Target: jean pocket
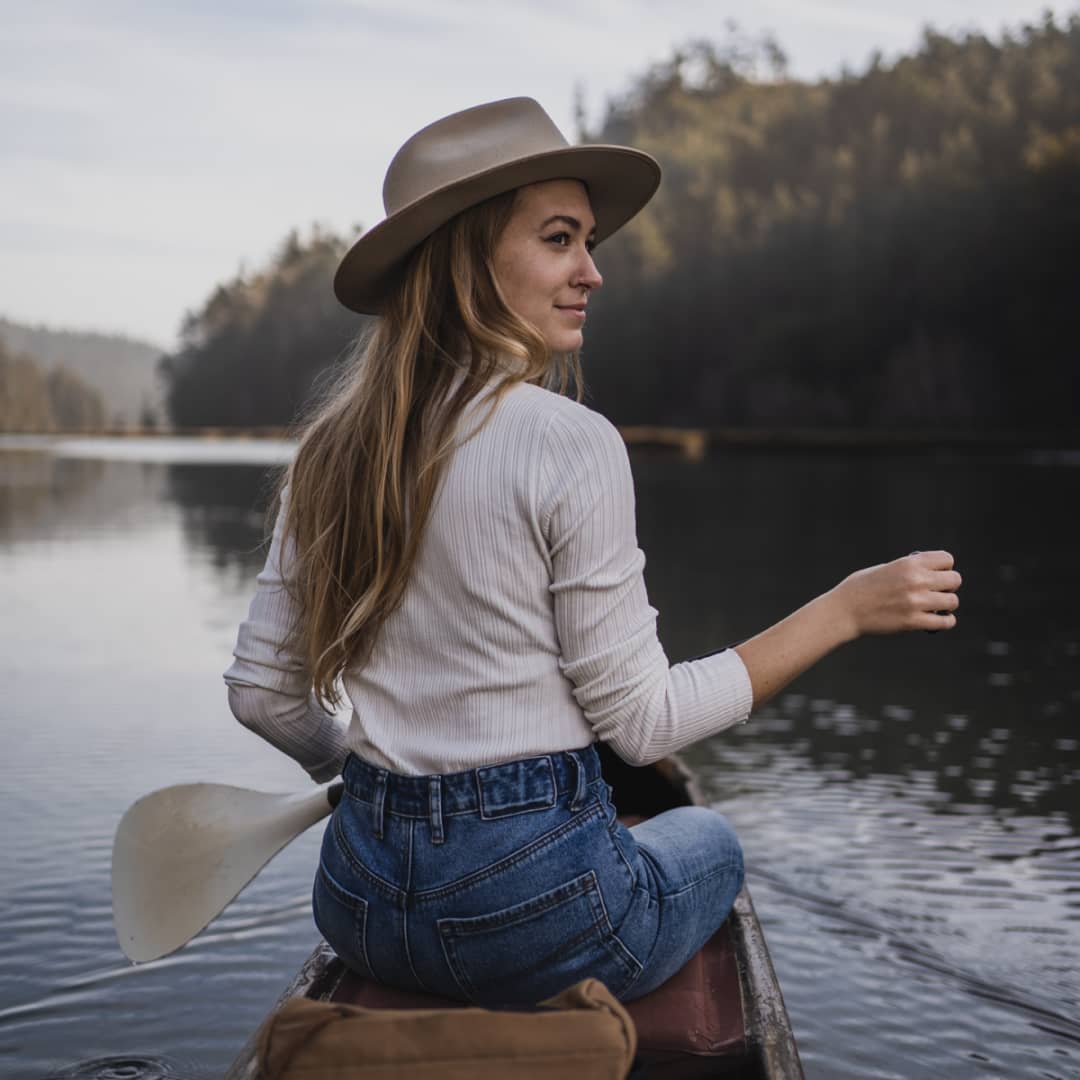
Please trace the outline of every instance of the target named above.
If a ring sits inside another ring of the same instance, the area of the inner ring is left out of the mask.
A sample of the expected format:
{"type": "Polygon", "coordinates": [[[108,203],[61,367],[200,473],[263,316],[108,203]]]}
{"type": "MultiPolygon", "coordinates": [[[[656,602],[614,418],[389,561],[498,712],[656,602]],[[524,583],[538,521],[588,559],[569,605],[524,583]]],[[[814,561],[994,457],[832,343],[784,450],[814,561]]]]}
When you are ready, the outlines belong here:
{"type": "Polygon", "coordinates": [[[346,890],[320,865],[313,888],[313,916],[317,928],[346,966],[364,977],[373,978],[367,950],[367,926],[368,904],[365,899],[346,890]]]}
{"type": "Polygon", "coordinates": [[[594,871],[589,871],[570,882],[523,903],[480,917],[438,919],[437,926],[447,963],[466,998],[485,1004],[531,1004],[553,995],[585,977],[596,977],[617,996],[627,991],[643,967],[613,932],[594,871]]]}

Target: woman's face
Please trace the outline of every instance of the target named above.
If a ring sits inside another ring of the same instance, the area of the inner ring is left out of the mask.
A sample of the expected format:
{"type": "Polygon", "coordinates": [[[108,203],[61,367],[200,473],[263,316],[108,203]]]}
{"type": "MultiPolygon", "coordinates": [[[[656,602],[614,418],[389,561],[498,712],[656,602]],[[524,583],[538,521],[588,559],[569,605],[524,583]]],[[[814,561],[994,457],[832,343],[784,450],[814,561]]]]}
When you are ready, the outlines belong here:
{"type": "Polygon", "coordinates": [[[603,284],[590,253],[594,243],[595,223],[586,189],[581,181],[560,179],[533,184],[519,189],[511,216],[497,243],[493,256],[495,275],[510,310],[538,328],[551,352],[572,352],[581,348],[586,305],[590,292],[603,284]]]}

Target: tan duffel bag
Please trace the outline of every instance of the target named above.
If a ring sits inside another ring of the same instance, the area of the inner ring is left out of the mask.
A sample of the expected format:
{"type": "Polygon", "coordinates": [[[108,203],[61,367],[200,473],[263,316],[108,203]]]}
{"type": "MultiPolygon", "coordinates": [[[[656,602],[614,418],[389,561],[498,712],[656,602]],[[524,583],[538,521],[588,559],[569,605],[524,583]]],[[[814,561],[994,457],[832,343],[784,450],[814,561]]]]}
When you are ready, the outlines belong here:
{"type": "Polygon", "coordinates": [[[585,979],[547,1001],[536,1011],[515,1012],[470,1008],[422,1009],[379,1009],[298,999],[291,1000],[265,1022],[258,1036],[259,1075],[268,1080],[460,1080],[624,1080],[630,1072],[636,1049],[636,1030],[626,1010],[599,980],[585,979]]]}

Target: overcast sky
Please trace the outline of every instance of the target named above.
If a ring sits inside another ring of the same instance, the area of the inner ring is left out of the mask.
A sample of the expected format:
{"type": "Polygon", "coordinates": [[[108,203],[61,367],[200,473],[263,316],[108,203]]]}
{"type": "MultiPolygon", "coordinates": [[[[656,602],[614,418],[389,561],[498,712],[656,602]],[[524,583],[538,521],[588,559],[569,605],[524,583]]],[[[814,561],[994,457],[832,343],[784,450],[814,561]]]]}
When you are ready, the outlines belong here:
{"type": "Polygon", "coordinates": [[[574,86],[583,85],[590,120],[638,74],[692,36],[723,40],[728,19],[748,34],[772,31],[790,58],[792,74],[810,78],[863,67],[875,48],[889,57],[913,49],[927,23],[940,30],[980,29],[995,36],[1051,9],[1061,15],[1076,6],[1023,0],[580,0],[571,4],[533,0],[201,0],[0,0],[0,316],[62,328],[121,332],[172,348],[184,311],[199,306],[215,284],[264,261],[290,228],[318,222],[349,235],[381,218],[381,180],[392,153],[411,132],[443,114],[481,102],[524,93],[537,98],[572,139],[574,86]]]}

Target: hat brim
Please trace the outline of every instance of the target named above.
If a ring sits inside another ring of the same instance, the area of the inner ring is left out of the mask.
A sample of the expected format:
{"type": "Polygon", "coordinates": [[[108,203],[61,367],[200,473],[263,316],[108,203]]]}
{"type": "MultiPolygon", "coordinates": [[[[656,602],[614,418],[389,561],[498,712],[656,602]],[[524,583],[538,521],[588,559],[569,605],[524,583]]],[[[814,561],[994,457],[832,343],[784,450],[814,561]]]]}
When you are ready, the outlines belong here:
{"type": "Polygon", "coordinates": [[[660,181],[660,166],[651,155],[628,147],[605,145],[587,145],[561,148],[526,157],[462,178],[405,206],[362,235],[344,256],[334,276],[334,293],[340,302],[355,313],[377,315],[408,254],[425,238],[457,214],[492,197],[524,185],[555,179],[578,179],[587,185],[596,225],[596,242],[606,239],[638,213],[655,193],[660,181]]]}

